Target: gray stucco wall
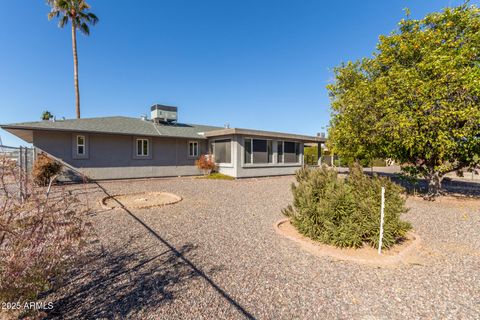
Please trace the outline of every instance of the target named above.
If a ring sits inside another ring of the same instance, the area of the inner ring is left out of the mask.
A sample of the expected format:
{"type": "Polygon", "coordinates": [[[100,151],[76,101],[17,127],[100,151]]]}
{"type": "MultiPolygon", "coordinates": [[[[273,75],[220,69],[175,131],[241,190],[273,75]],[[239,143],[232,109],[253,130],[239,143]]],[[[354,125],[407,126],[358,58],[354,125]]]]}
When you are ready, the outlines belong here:
{"type": "MultiPolygon", "coordinates": [[[[93,179],[113,179],[197,175],[203,174],[195,165],[196,158],[188,157],[188,142],[197,141],[199,145],[199,154],[209,153],[209,147],[206,140],[202,139],[197,140],[165,137],[148,137],[121,135],[73,133],[67,132],[35,131],[33,135],[33,142],[35,147],[61,160],[78,171],[93,179]],[[137,156],[135,146],[137,138],[144,138],[149,140],[149,152],[147,157],[137,156]],[[76,135],[84,135],[86,142],[86,153],[82,156],[76,154],[76,135]]],[[[219,172],[238,178],[283,175],[288,175],[292,174],[303,165],[303,143],[300,142],[301,162],[288,164],[278,163],[276,143],[273,143],[273,163],[267,164],[244,164],[244,146],[246,137],[239,135],[229,135],[217,139],[232,138],[232,164],[219,164],[219,172]]],[[[77,178],[70,169],[71,176],[66,178],[73,179],[77,178]]],[[[253,137],[261,139],[263,137],[253,137]]]]}
{"type": "Polygon", "coordinates": [[[195,158],[188,157],[188,141],[197,141],[199,145],[199,154],[207,153],[207,143],[203,138],[199,140],[161,137],[140,137],[124,135],[91,134],[62,132],[34,131],[33,144],[40,150],[60,159],[84,174],[93,179],[137,178],[188,175],[197,175],[202,173],[195,166],[195,158]],[[83,157],[75,156],[75,139],[78,134],[86,136],[87,146],[87,156],[83,157]],[[144,138],[149,140],[149,155],[145,157],[137,156],[135,150],[136,138],[144,138]]]}
{"type": "MultiPolygon", "coordinates": [[[[297,163],[278,163],[277,150],[277,144],[273,143],[272,147],[273,155],[273,163],[265,164],[246,164],[244,161],[244,155],[245,151],[244,147],[246,138],[252,138],[272,140],[271,138],[258,136],[252,137],[248,137],[240,135],[235,135],[231,136],[223,136],[217,139],[232,138],[232,165],[219,165],[218,172],[239,178],[256,177],[268,176],[287,175],[291,175],[303,165],[303,143],[299,141],[294,142],[300,142],[301,157],[300,155],[301,162],[297,163]]],[[[277,140],[273,139],[274,142],[279,141],[295,141],[293,140],[278,139],[277,140]]]]}

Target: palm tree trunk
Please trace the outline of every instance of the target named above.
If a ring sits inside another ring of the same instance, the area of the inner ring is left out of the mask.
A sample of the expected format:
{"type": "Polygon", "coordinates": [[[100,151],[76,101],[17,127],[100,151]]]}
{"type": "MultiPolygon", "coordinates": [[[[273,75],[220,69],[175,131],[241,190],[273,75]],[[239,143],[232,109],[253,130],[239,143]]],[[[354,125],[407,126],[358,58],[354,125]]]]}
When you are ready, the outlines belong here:
{"type": "Polygon", "coordinates": [[[80,96],[79,91],[78,70],[78,60],[77,53],[76,32],[76,27],[72,20],[72,47],[73,51],[74,67],[74,81],[76,100],[76,115],[78,119],[81,117],[80,112],[80,96]]]}

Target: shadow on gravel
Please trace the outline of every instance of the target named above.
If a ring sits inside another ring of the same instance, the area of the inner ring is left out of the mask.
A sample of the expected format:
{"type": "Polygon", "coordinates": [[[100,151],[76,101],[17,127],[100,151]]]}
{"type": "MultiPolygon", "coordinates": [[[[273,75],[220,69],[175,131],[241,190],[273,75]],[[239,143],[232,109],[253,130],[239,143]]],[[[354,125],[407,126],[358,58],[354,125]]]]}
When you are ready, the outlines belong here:
{"type": "MultiPolygon", "coordinates": [[[[151,257],[146,257],[143,252],[127,253],[126,247],[112,252],[103,250],[89,255],[87,263],[72,272],[73,277],[66,283],[62,285],[61,291],[67,293],[54,302],[54,308],[46,313],[49,319],[63,319],[67,318],[76,319],[92,319],[103,318],[107,319],[120,318],[126,318],[133,313],[151,308],[156,308],[176,298],[172,286],[198,276],[184,262],[180,261],[174,253],[168,250],[151,257]]],[[[184,254],[194,249],[193,245],[185,245],[177,250],[184,254]]]]}
{"type": "MultiPolygon", "coordinates": [[[[179,248],[175,247],[151,228],[119,201],[114,198],[122,209],[144,228],[163,245],[169,249],[154,258],[145,259],[133,254],[124,254],[120,252],[108,253],[98,258],[102,260],[100,269],[95,268],[85,284],[75,285],[68,296],[55,303],[55,308],[49,314],[48,318],[63,318],[72,314],[73,310],[78,310],[80,305],[80,312],[77,317],[86,318],[123,318],[131,312],[148,308],[155,308],[175,297],[168,289],[169,285],[177,283],[193,277],[200,277],[211,287],[229,304],[233,307],[244,317],[248,319],[256,318],[222,288],[204,271],[187,258],[185,254],[192,249],[191,245],[179,248]],[[149,263],[157,259],[164,259],[168,257],[164,263],[149,263]],[[106,270],[106,275],[100,270],[106,270]],[[101,273],[96,276],[97,272],[101,273]]],[[[93,181],[107,196],[111,196],[107,190],[97,182],[93,181]]],[[[209,270],[211,274],[217,270],[209,270]]]]}
{"type": "MultiPolygon", "coordinates": [[[[442,191],[447,195],[455,196],[480,197],[480,182],[469,181],[463,180],[453,180],[447,177],[442,181],[442,191]]],[[[415,185],[408,181],[404,178],[398,173],[377,172],[372,172],[365,170],[365,174],[382,176],[390,178],[391,180],[405,188],[407,192],[411,194],[415,192],[421,194],[426,194],[428,186],[425,179],[418,179],[418,183],[419,184],[415,185]]],[[[339,173],[344,174],[348,174],[349,170],[348,169],[344,169],[339,173]]]]}

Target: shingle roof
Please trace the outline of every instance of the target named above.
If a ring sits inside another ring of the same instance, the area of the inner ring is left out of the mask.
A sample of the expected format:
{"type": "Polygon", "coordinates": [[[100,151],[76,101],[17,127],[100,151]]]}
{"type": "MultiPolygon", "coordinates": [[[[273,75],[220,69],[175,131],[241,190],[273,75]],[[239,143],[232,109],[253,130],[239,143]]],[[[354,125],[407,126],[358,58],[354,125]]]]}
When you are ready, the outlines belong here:
{"type": "Polygon", "coordinates": [[[44,121],[17,123],[5,125],[0,125],[2,129],[39,130],[53,130],[64,131],[87,132],[115,134],[122,134],[144,136],[158,136],[173,137],[194,138],[198,139],[205,138],[198,133],[221,129],[221,127],[179,123],[175,124],[155,124],[151,121],[128,117],[115,116],[113,117],[104,117],[76,119],[49,121],[44,121]]]}

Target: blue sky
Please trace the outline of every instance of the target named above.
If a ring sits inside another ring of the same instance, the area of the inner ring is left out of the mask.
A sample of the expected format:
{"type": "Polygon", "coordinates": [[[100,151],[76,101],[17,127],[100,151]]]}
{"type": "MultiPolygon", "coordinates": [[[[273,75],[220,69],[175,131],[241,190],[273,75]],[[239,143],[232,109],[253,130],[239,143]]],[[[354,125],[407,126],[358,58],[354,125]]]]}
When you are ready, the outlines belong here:
{"type": "MultiPolygon", "coordinates": [[[[279,0],[190,0],[110,1],[90,0],[89,4],[100,19],[99,24],[92,28],[90,37],[78,36],[79,69],[82,117],[120,115],[136,117],[149,112],[149,106],[156,103],[178,106],[180,122],[219,125],[228,123],[233,127],[262,129],[314,135],[327,125],[329,120],[329,101],[326,86],[332,79],[332,68],[344,61],[355,60],[373,53],[379,34],[389,34],[404,15],[403,8],[410,7],[413,18],[419,18],[430,12],[464,2],[451,0],[420,1],[382,0],[351,1],[279,0]]],[[[49,10],[44,1],[3,1],[0,15],[0,123],[8,123],[38,120],[43,110],[48,110],[58,117],[75,118],[75,106],[70,28],[60,29],[46,17],[49,10]]],[[[0,129],[0,135],[5,145],[26,144],[0,129]]]]}

